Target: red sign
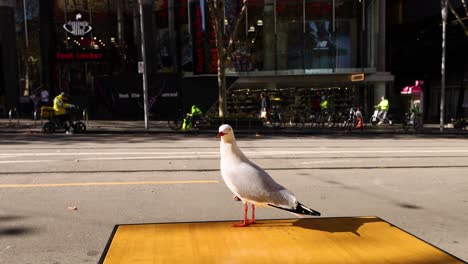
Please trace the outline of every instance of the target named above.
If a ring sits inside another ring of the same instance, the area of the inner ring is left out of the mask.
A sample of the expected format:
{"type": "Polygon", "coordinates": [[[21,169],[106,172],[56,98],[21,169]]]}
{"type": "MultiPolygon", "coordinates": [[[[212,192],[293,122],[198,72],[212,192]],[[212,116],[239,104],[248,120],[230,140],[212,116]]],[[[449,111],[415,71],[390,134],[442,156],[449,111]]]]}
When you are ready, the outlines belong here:
{"type": "Polygon", "coordinates": [[[56,59],[59,60],[100,60],[104,59],[104,54],[99,52],[89,51],[78,52],[78,51],[63,52],[57,51],[56,54],[56,59]]]}

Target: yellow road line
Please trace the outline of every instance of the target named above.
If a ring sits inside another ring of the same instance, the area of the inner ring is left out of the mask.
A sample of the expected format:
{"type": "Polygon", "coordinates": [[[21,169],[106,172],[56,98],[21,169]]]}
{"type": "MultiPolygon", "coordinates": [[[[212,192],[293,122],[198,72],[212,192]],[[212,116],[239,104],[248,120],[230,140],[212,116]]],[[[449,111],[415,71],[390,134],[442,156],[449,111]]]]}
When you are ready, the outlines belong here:
{"type": "Polygon", "coordinates": [[[220,183],[216,180],[194,180],[192,181],[156,181],[134,182],[102,182],[68,183],[56,183],[34,184],[0,184],[0,188],[23,188],[44,187],[63,187],[86,186],[101,186],[124,185],[158,185],[181,184],[205,184],[220,183]]]}

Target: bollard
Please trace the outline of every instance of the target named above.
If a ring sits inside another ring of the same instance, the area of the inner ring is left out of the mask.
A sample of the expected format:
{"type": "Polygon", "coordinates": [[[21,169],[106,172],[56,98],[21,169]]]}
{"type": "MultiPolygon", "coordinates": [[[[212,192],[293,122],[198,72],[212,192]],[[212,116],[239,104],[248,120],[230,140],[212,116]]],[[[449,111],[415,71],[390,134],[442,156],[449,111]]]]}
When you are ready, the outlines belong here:
{"type": "Polygon", "coordinates": [[[82,114],[82,119],[85,123],[88,128],[89,124],[89,119],[87,109],[85,109],[87,108],[83,109],[82,114]]]}
{"type": "Polygon", "coordinates": [[[37,128],[37,110],[38,112],[37,108],[36,108],[33,114],[34,122],[34,127],[37,128]]]}
{"type": "Polygon", "coordinates": [[[16,115],[17,121],[17,125],[19,125],[19,118],[18,113],[16,108],[11,108],[9,111],[9,126],[12,127],[12,121],[14,112],[16,115]]]}

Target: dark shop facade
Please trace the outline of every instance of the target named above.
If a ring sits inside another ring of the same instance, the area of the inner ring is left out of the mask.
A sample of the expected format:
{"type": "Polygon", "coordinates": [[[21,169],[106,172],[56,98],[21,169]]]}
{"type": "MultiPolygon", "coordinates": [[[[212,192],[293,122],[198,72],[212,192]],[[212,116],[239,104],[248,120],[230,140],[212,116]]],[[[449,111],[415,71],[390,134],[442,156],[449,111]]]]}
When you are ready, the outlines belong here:
{"type": "MultiPolygon", "coordinates": [[[[360,106],[368,113],[381,96],[391,97],[393,76],[385,70],[385,1],[367,0],[249,0],[227,72],[228,80],[228,113],[247,116],[258,115],[259,93],[268,92],[273,100],[284,107],[313,107],[318,98],[325,95],[338,107],[360,106]]],[[[140,7],[137,0],[36,0],[14,1],[0,0],[0,114],[14,107],[20,109],[21,114],[27,116],[32,112],[31,96],[41,87],[47,89],[52,97],[61,92],[68,92],[77,104],[87,109],[91,118],[122,119],[141,119],[143,115],[142,81],[138,63],[141,59],[140,7]]],[[[149,105],[152,119],[168,119],[178,111],[187,111],[192,104],[197,104],[205,111],[215,108],[218,96],[217,79],[217,59],[213,32],[205,0],[142,0],[142,9],[149,81],[149,105]]],[[[232,24],[243,2],[226,0],[226,24],[232,24]]]]}

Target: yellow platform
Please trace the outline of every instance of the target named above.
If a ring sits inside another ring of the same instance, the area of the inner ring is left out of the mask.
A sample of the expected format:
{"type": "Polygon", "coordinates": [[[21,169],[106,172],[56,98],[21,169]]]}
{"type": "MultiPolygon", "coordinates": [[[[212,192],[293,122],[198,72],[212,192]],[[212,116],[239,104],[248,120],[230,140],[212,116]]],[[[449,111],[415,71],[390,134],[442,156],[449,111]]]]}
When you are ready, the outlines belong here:
{"type": "Polygon", "coordinates": [[[385,263],[402,264],[407,263],[422,264],[435,263],[439,264],[460,263],[464,262],[390,224],[382,219],[374,217],[347,217],[343,218],[316,218],[281,220],[264,220],[245,228],[232,228],[233,222],[210,222],[155,224],[119,225],[115,228],[108,245],[101,258],[100,263],[110,264],[125,263],[229,263],[351,263],[368,264],[385,263]]]}

